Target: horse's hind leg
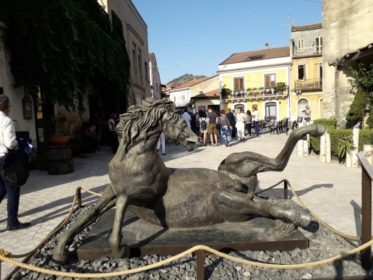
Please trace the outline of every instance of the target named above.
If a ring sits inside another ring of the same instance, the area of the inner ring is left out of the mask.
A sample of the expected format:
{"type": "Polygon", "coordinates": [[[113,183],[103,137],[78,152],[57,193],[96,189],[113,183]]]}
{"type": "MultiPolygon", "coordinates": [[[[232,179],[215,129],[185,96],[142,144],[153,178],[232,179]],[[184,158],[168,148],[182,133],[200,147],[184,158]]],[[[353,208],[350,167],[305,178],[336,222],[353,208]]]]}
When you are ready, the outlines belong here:
{"type": "Polygon", "coordinates": [[[304,227],[308,226],[311,220],[311,216],[307,210],[301,211],[294,209],[281,207],[259,198],[253,195],[249,196],[243,193],[227,192],[220,192],[213,196],[213,204],[215,208],[226,221],[242,221],[248,219],[248,215],[257,214],[263,216],[270,216],[276,218],[284,218],[288,219],[297,225],[304,227]]]}
{"type": "Polygon", "coordinates": [[[65,232],[62,235],[59,239],[57,245],[54,249],[52,258],[55,262],[60,263],[66,263],[68,259],[68,253],[66,247],[73,239],[76,234],[77,234],[90,224],[98,217],[113,206],[112,201],[115,200],[116,196],[113,192],[111,187],[112,186],[108,185],[105,190],[102,196],[94,207],[91,208],[82,216],[65,232]]]}
{"type": "Polygon", "coordinates": [[[125,244],[121,244],[122,236],[121,229],[122,231],[122,224],[124,216],[124,214],[127,208],[128,204],[128,198],[125,194],[120,194],[117,199],[116,204],[116,208],[115,215],[112,232],[109,237],[109,243],[111,247],[113,257],[125,257],[129,256],[129,249],[127,245],[125,244]]]}

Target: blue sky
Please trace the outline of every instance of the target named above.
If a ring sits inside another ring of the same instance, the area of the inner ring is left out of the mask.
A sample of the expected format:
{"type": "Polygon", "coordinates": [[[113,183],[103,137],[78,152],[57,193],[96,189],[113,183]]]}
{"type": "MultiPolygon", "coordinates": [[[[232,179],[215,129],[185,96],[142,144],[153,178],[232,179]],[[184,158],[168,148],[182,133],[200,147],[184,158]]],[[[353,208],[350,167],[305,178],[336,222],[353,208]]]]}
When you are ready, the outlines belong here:
{"type": "Polygon", "coordinates": [[[171,80],[185,73],[210,76],[216,73],[218,65],[225,59],[235,52],[263,49],[266,42],[272,47],[288,46],[290,31],[290,24],[297,25],[321,22],[322,18],[322,0],[132,0],[148,26],[149,51],[155,53],[162,81],[165,84],[171,80]]]}

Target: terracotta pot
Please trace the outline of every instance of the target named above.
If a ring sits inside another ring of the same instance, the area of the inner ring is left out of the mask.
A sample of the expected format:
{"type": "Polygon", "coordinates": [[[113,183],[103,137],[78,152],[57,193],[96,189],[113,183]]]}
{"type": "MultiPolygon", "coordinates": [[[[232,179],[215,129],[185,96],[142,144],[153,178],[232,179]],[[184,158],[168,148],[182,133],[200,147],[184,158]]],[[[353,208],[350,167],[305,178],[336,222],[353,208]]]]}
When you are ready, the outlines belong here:
{"type": "Polygon", "coordinates": [[[65,145],[69,142],[70,138],[70,136],[66,135],[56,135],[52,136],[48,139],[51,144],[58,145],[65,145]]]}

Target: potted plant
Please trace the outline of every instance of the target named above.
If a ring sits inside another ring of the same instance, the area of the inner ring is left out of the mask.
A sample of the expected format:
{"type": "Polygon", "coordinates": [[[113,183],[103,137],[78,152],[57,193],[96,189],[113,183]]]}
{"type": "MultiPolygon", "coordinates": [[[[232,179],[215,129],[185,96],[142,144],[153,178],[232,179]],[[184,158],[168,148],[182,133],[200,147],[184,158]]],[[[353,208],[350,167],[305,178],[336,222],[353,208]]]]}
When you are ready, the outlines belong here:
{"type": "Polygon", "coordinates": [[[286,84],[283,82],[277,82],[273,87],[274,90],[277,94],[277,92],[281,92],[281,93],[286,90],[286,84]]]}
{"type": "Polygon", "coordinates": [[[230,99],[231,97],[232,90],[228,88],[224,87],[223,87],[221,91],[221,94],[223,99],[228,99],[226,98],[230,99]]]}
{"type": "Polygon", "coordinates": [[[55,134],[48,139],[51,144],[58,145],[64,145],[68,143],[72,136],[73,132],[77,130],[77,129],[80,125],[80,119],[77,113],[72,112],[68,112],[67,110],[60,108],[58,108],[56,116],[54,121],[55,127],[55,134]]]}

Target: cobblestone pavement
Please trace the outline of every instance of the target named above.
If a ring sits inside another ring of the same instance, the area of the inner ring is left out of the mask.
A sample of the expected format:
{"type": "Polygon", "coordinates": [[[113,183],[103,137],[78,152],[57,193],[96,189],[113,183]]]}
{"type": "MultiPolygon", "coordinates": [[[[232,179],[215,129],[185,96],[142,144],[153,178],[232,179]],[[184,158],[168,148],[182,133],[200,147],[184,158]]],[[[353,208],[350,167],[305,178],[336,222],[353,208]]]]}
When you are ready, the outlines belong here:
{"type": "MultiPolygon", "coordinates": [[[[108,149],[104,148],[97,153],[82,157],[74,158],[76,172],[64,175],[48,175],[46,171],[32,171],[28,182],[22,187],[22,191],[19,214],[22,222],[29,221],[33,224],[31,228],[17,231],[5,231],[6,223],[6,198],[0,205],[0,247],[15,254],[25,252],[34,248],[67,214],[76,188],[82,186],[100,193],[109,181],[107,173],[108,163],[113,156],[108,149]]],[[[335,162],[324,164],[320,163],[317,154],[302,158],[298,157],[295,149],[288,164],[283,172],[269,172],[258,174],[261,188],[274,184],[284,178],[288,179],[309,208],[327,222],[339,230],[353,234],[360,233],[361,219],[361,168],[347,168],[335,162]]],[[[252,151],[275,158],[285,143],[287,135],[265,135],[255,138],[249,139],[245,142],[233,143],[229,148],[223,145],[216,147],[210,146],[199,148],[193,152],[185,152],[181,146],[167,145],[167,155],[163,157],[168,167],[202,167],[216,169],[221,161],[231,152],[252,151]]],[[[1,279],[10,272],[12,266],[5,264],[1,264],[1,279]]],[[[83,203],[93,202],[96,198],[88,194],[83,194],[83,203]]],[[[272,195],[281,196],[283,190],[279,187],[273,191],[272,195]]]]}

